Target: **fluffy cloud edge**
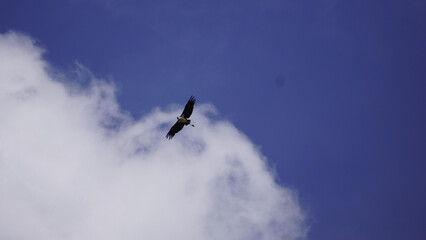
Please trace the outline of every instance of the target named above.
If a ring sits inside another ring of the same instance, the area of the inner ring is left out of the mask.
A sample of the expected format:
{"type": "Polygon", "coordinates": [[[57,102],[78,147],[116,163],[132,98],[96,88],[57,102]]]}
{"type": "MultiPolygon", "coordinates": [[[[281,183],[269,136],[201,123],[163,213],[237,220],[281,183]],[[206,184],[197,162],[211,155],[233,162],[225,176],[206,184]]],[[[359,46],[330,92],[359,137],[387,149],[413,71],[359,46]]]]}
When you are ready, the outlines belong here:
{"type": "Polygon", "coordinates": [[[44,51],[29,36],[14,32],[0,35],[0,108],[2,112],[0,119],[0,162],[2,179],[0,189],[6,197],[0,200],[0,208],[5,214],[0,219],[0,229],[4,237],[15,239],[32,236],[36,239],[54,238],[59,239],[114,239],[118,237],[160,239],[178,236],[187,239],[303,239],[306,235],[305,218],[294,192],[277,184],[267,166],[266,159],[249,139],[229,122],[209,119],[208,115],[216,112],[212,104],[200,104],[192,117],[197,120],[197,131],[182,131],[179,138],[167,142],[164,138],[164,131],[179,112],[178,107],[166,112],[158,107],[137,121],[120,108],[115,98],[115,86],[93,77],[89,88],[83,88],[68,82],[66,77],[55,71],[43,58],[44,51]],[[170,233],[161,232],[159,225],[169,227],[170,233]],[[116,219],[126,219],[126,224],[114,224],[116,219]],[[19,227],[25,218],[27,222],[23,232],[19,227]],[[167,214],[157,214],[167,208],[167,214]],[[140,220],[147,215],[151,220],[140,220]],[[167,202],[166,198],[172,198],[174,202],[167,202]]]}

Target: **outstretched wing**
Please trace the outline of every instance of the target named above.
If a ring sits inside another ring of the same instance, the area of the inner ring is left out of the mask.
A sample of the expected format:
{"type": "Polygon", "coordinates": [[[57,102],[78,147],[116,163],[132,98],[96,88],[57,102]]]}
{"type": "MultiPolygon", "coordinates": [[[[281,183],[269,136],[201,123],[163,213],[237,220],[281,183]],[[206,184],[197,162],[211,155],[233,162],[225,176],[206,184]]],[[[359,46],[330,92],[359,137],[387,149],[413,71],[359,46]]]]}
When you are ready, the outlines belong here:
{"type": "Polygon", "coordinates": [[[178,132],[184,127],[184,123],[180,122],[177,121],[171,128],[168,133],[167,132],[166,138],[171,139],[172,139],[174,135],[178,132]]]}
{"type": "Polygon", "coordinates": [[[185,106],[185,107],[181,115],[181,117],[184,117],[186,119],[190,117],[193,111],[194,103],[195,105],[196,100],[194,96],[191,96],[186,105],[185,106]]]}

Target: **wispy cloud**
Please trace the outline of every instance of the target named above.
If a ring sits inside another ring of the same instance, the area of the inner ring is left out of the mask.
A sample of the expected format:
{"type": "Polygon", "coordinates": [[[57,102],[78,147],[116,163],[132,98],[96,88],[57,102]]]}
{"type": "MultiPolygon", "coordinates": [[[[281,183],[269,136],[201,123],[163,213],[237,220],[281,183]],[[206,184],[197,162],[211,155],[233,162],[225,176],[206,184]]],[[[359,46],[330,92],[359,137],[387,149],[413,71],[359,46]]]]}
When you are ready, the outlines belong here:
{"type": "Polygon", "coordinates": [[[60,81],[48,70],[50,66],[42,57],[43,50],[36,46],[30,37],[11,32],[0,36],[0,239],[151,239],[299,239],[304,237],[303,215],[293,192],[276,184],[261,154],[251,142],[229,122],[213,120],[207,116],[214,112],[214,106],[207,104],[198,104],[192,118],[197,127],[184,129],[170,142],[163,137],[181,109],[175,108],[167,112],[157,108],[139,120],[134,120],[119,108],[114,95],[114,86],[99,80],[93,80],[91,86],[84,89],[70,86],[60,81]]]}

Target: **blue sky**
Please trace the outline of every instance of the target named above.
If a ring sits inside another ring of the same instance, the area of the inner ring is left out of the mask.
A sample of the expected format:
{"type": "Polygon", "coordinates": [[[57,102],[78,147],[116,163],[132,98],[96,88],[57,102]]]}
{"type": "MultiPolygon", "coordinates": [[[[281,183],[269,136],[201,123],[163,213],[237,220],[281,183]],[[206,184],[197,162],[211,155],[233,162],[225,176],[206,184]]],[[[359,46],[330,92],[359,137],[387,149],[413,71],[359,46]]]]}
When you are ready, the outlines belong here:
{"type": "Polygon", "coordinates": [[[426,191],[426,126],[426,3],[422,1],[362,1],[348,2],[335,0],[313,1],[159,1],[155,2],[122,0],[17,1],[1,0],[0,5],[0,33],[12,30],[28,34],[47,51],[44,56],[55,68],[70,73],[77,62],[85,66],[95,75],[113,81],[118,88],[117,96],[120,106],[137,119],[158,106],[165,108],[172,103],[183,104],[193,93],[200,103],[211,103],[219,110],[220,116],[230,121],[256,144],[276,169],[280,183],[297,191],[302,207],[307,212],[310,228],[308,239],[425,239],[426,191]]]}

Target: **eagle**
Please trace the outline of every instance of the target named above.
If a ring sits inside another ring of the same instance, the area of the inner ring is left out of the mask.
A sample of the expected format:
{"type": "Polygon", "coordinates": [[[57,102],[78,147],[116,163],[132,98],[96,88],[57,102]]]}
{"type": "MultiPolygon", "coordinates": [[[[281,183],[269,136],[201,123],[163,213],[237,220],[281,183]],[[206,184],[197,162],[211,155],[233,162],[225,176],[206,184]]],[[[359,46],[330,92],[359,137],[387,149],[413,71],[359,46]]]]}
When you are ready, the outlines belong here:
{"type": "Polygon", "coordinates": [[[177,122],[173,125],[169,131],[166,136],[166,138],[171,139],[173,138],[175,134],[181,130],[186,125],[190,125],[194,127],[194,126],[189,118],[191,115],[193,111],[194,105],[196,101],[195,97],[193,96],[191,96],[186,105],[180,117],[177,117],[177,122]]]}

